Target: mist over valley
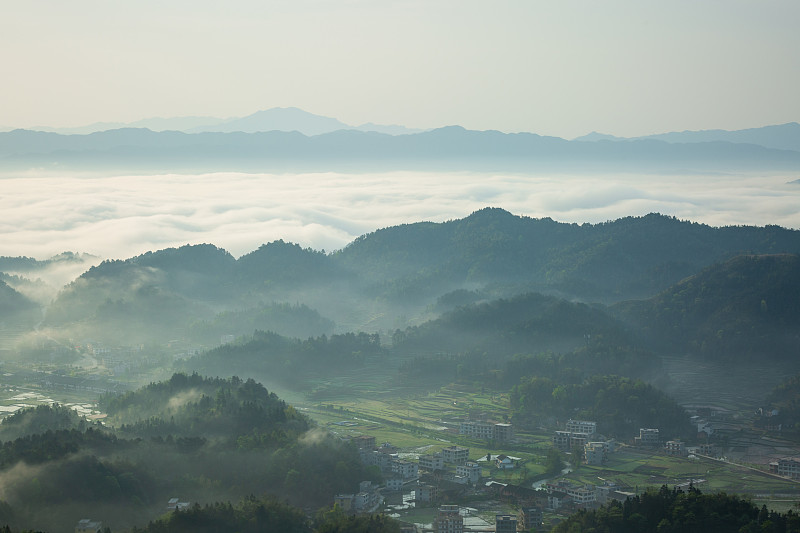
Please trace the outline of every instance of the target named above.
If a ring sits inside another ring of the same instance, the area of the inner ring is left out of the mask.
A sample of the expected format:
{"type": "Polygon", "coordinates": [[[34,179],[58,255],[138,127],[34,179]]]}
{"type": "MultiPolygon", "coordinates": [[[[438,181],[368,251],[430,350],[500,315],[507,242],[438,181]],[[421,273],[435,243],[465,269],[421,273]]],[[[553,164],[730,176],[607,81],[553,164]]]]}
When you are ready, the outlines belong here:
{"type": "MultiPolygon", "coordinates": [[[[272,523],[277,531],[398,531],[400,518],[416,529],[445,520],[438,505],[446,501],[478,505],[463,518],[479,529],[490,526],[494,510],[526,521],[524,508],[537,508],[534,529],[556,528],[581,507],[600,508],[607,491],[649,499],[658,486],[704,483],[703,489],[736,491],[775,507],[766,490],[794,498],[798,490],[777,468],[800,448],[797,377],[800,345],[800,206],[790,128],[783,128],[784,144],[767,128],[671,144],[665,140],[558,139],[450,129],[397,136],[359,132],[312,133],[324,119],[305,134],[218,134],[198,160],[195,133],[155,137],[147,130],[118,130],[77,136],[14,131],[3,137],[3,241],[0,248],[0,368],[3,372],[0,471],[0,522],[50,531],[71,531],[78,517],[88,516],[115,531],[236,531],[272,523]],[[450,448],[468,454],[469,481],[463,464],[435,464],[450,448]],[[582,495],[590,505],[552,504],[560,490],[582,495]],[[740,463],[755,472],[752,484],[739,484],[740,463]],[[574,424],[595,428],[596,434],[575,433],[574,424]],[[433,145],[418,144],[410,137],[426,134],[433,145]],[[341,154],[329,151],[330,142],[343,142],[341,154]],[[508,496],[495,504],[499,485],[508,496]]],[[[737,500],[742,525],[759,518],[757,506],[737,500]]],[[[775,522],[791,524],[795,515],[773,511],[775,522]]]]}

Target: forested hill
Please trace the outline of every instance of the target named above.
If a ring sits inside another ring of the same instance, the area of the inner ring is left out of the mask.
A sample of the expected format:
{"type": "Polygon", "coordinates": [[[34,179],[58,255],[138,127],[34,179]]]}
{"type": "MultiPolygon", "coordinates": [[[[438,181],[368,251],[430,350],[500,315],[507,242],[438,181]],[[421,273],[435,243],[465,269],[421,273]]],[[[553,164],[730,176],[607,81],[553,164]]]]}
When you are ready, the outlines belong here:
{"type": "Polygon", "coordinates": [[[122,426],[124,432],[146,437],[171,435],[185,437],[222,439],[235,443],[241,438],[255,435],[263,443],[275,444],[275,439],[280,444],[290,436],[294,439],[309,428],[308,420],[252,379],[244,381],[236,377],[229,379],[205,378],[196,374],[189,375],[176,373],[167,381],[151,384],[139,390],[119,396],[110,395],[102,397],[99,404],[108,413],[110,421],[122,426]]]}
{"type": "Polygon", "coordinates": [[[440,286],[444,281],[485,283],[498,282],[524,283],[561,290],[570,294],[616,299],[631,297],[634,292],[652,294],[709,265],[743,253],[800,253],[800,231],[773,226],[760,227],[740,226],[717,228],[656,214],[639,217],[629,217],[601,224],[570,224],[519,216],[497,208],[485,208],[465,218],[441,223],[422,222],[383,229],[361,236],[343,249],[329,255],[280,241],[268,244],[236,261],[226,252],[210,245],[187,246],[149,253],[121,262],[106,262],[86,273],[85,279],[115,277],[134,267],[145,267],[167,273],[179,270],[181,275],[167,278],[165,285],[179,291],[195,292],[197,287],[189,288],[186,274],[192,272],[205,278],[201,281],[230,287],[235,280],[253,288],[273,283],[300,284],[313,280],[350,279],[368,280],[383,286],[387,292],[410,290],[425,291],[426,286],[440,286]]]}
{"type": "Polygon", "coordinates": [[[594,308],[585,304],[569,302],[552,296],[530,293],[507,299],[501,299],[460,307],[422,325],[396,331],[393,336],[393,347],[411,351],[443,352],[488,351],[498,356],[554,350],[570,351],[586,344],[591,335],[621,336],[621,326],[601,308],[594,308]]]}
{"type": "Polygon", "coordinates": [[[648,491],[622,502],[614,501],[596,510],[579,512],[562,521],[553,529],[554,533],[601,531],[612,531],[616,533],[655,533],[760,532],[781,533],[797,532],[800,528],[800,516],[791,510],[783,514],[771,512],[764,506],[760,509],[750,501],[737,496],[723,493],[705,494],[690,486],[688,493],[676,488],[671,490],[664,486],[658,491],[648,491]]]}
{"type": "Polygon", "coordinates": [[[690,353],[711,358],[727,358],[763,356],[773,359],[794,359],[800,348],[800,256],[792,254],[774,255],[744,255],[710,267],[646,301],[620,303],[613,308],[615,313],[630,324],[646,339],[663,352],[690,353]]]}
{"type": "MultiPolygon", "coordinates": [[[[203,502],[231,502],[253,494],[276,494],[281,501],[314,509],[327,505],[335,494],[353,490],[363,480],[377,481],[380,474],[361,463],[356,448],[330,435],[312,429],[309,420],[254,380],[207,378],[197,375],[174,374],[171,378],[119,396],[107,395],[100,402],[109,415],[101,425],[78,417],[74,411],[57,405],[24,409],[4,421],[0,435],[0,476],[5,480],[0,508],[0,524],[9,524],[12,528],[59,532],[72,531],[78,516],[90,516],[110,526],[113,531],[127,531],[164,515],[167,500],[176,496],[198,505],[191,508],[201,514],[203,502]]],[[[247,531],[238,522],[230,530],[247,531]]],[[[281,531],[290,530],[274,524],[270,530],[281,531]]],[[[169,528],[157,531],[198,530],[169,528]]],[[[264,519],[263,513],[248,518],[264,519]]]]}
{"type": "MultiPolygon", "coordinates": [[[[226,251],[209,244],[161,250],[122,261],[107,261],[91,269],[63,290],[47,311],[46,324],[57,326],[103,321],[107,324],[88,335],[101,337],[103,329],[117,328],[123,335],[130,324],[172,337],[197,320],[211,320],[219,310],[247,310],[271,301],[305,304],[327,318],[335,318],[338,324],[361,324],[375,319],[372,329],[394,327],[394,316],[417,314],[441,296],[456,290],[481,289],[487,298],[509,297],[526,292],[552,293],[571,300],[609,302],[650,297],[706,267],[744,253],[766,254],[800,253],[800,232],[775,226],[716,228],[655,214],[598,224],[573,224],[516,216],[501,209],[485,208],[465,218],[441,223],[422,222],[382,229],[360,237],[341,250],[328,254],[278,240],[236,260],[226,251]]],[[[309,336],[320,333],[317,324],[304,330],[309,336]]],[[[272,329],[271,324],[260,324],[258,329],[272,329]]]]}
{"type": "Polygon", "coordinates": [[[616,300],[651,296],[706,266],[743,253],[800,253],[800,232],[774,226],[717,228],[656,214],[639,217],[628,217],[601,224],[564,224],[552,220],[516,216],[498,208],[486,208],[461,219],[438,224],[425,222],[382,229],[361,237],[331,257],[348,269],[383,286],[386,292],[397,296],[416,297],[446,285],[503,283],[526,284],[530,290],[556,290],[567,296],[590,300],[616,300]]]}
{"type": "Polygon", "coordinates": [[[30,319],[33,314],[32,311],[36,308],[36,304],[29,299],[12,288],[0,277],[0,321],[23,319],[30,319]]]}

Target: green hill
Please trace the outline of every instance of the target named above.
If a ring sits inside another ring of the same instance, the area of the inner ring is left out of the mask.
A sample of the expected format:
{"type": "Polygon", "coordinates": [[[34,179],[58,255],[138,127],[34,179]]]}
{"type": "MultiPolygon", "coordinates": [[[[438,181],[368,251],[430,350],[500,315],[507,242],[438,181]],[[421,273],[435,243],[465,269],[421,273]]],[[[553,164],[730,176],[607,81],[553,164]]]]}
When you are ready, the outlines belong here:
{"type": "Polygon", "coordinates": [[[679,489],[670,490],[665,485],[658,491],[650,491],[629,499],[623,503],[615,501],[591,511],[581,511],[560,522],[552,531],[556,533],[566,533],[576,531],[612,531],[616,533],[673,533],[737,532],[748,533],[763,532],[786,533],[800,530],[800,516],[792,511],[782,514],[768,511],[766,507],[758,508],[751,502],[738,496],[723,493],[704,494],[691,486],[687,493],[679,489]]]}
{"type": "MultiPolygon", "coordinates": [[[[91,269],[63,290],[47,311],[46,325],[77,328],[76,336],[107,338],[111,330],[135,343],[145,333],[162,341],[187,335],[191,323],[213,320],[215,314],[256,308],[271,302],[303,305],[335,320],[337,331],[379,331],[417,323],[434,316],[448,296],[474,290],[486,299],[510,298],[522,293],[539,292],[577,301],[610,303],[651,297],[705,268],[743,254],[800,254],[800,232],[774,226],[717,228],[654,214],[598,224],[565,224],[549,220],[516,216],[500,209],[486,208],[462,219],[439,223],[423,222],[382,229],[358,238],[343,249],[329,254],[277,240],[237,259],[213,245],[187,246],[153,252],[122,261],[107,261],[91,269]]],[[[318,332],[313,320],[295,331],[311,334],[318,332]]],[[[259,329],[273,329],[269,323],[259,329]]],[[[281,333],[293,335],[286,327],[281,333]]]]}
{"type": "Polygon", "coordinates": [[[800,256],[791,254],[743,255],[710,267],[646,301],[621,303],[613,307],[613,311],[637,330],[640,336],[661,353],[691,353],[703,357],[732,359],[757,356],[774,360],[794,358],[800,348],[800,256]]]}

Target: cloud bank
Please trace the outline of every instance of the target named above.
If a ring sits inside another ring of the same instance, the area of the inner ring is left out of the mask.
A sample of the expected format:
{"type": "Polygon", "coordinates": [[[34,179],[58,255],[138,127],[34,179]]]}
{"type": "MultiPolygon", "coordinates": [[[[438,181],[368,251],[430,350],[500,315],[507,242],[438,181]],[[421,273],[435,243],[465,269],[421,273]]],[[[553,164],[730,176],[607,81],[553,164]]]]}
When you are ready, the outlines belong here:
{"type": "Polygon", "coordinates": [[[800,229],[800,186],[790,183],[796,176],[772,175],[557,175],[397,172],[368,174],[317,173],[299,174],[258,174],[228,173],[105,177],[35,173],[0,176],[0,255],[46,258],[63,251],[87,252],[105,258],[126,258],[148,251],[187,244],[212,243],[239,257],[276,238],[329,252],[343,247],[358,236],[383,227],[426,220],[439,222],[462,217],[486,206],[503,208],[515,214],[551,218],[560,222],[593,223],[656,212],[715,226],[775,224],[800,229]]]}

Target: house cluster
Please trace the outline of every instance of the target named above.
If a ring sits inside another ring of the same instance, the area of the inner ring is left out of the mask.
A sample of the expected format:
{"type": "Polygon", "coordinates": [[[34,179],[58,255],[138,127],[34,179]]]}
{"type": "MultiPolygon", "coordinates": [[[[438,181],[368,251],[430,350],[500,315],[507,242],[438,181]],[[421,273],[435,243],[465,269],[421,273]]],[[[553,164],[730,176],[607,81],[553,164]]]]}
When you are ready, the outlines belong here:
{"type": "MultiPolygon", "coordinates": [[[[515,533],[519,530],[528,531],[540,527],[542,523],[542,514],[541,509],[529,507],[524,509],[517,515],[495,513],[495,519],[494,532],[499,533],[515,533]]],[[[440,505],[434,520],[432,532],[437,533],[464,533],[464,511],[457,505],[440,505]]]]}
{"type": "Polygon", "coordinates": [[[570,510],[594,508],[607,503],[613,499],[622,502],[635,494],[624,490],[613,483],[604,483],[603,485],[577,484],[562,479],[545,484],[547,495],[547,508],[551,510],[570,510]]]}
{"type": "Polygon", "coordinates": [[[628,492],[625,488],[607,480],[601,485],[579,484],[563,479],[559,479],[547,483],[540,489],[491,481],[486,484],[487,489],[501,500],[517,505],[521,510],[518,516],[518,524],[522,524],[522,531],[528,531],[535,527],[540,527],[543,520],[543,511],[547,510],[561,514],[569,514],[582,509],[591,509],[596,508],[613,500],[623,502],[629,497],[635,496],[633,492],[628,492]]]}
{"type": "Polygon", "coordinates": [[[553,437],[553,443],[555,447],[563,451],[577,450],[582,449],[584,445],[592,439],[596,432],[596,422],[576,420],[569,419],[566,424],[565,430],[556,431],[553,437]]]}
{"type": "Polygon", "coordinates": [[[607,461],[609,454],[613,453],[616,449],[616,442],[612,439],[610,440],[600,440],[588,442],[584,445],[583,453],[585,462],[590,465],[602,465],[607,461]]]}
{"type": "MultiPolygon", "coordinates": [[[[463,485],[470,484],[475,485],[480,479],[482,475],[482,467],[479,463],[468,460],[469,454],[469,448],[454,445],[444,448],[439,452],[419,456],[419,467],[432,474],[436,474],[439,478],[463,485]]],[[[422,501],[435,501],[433,500],[425,500],[423,495],[422,501]]]]}
{"type": "Polygon", "coordinates": [[[358,450],[363,463],[369,466],[377,466],[387,479],[387,488],[391,485],[391,490],[400,490],[403,482],[419,477],[418,464],[398,458],[398,448],[387,442],[376,447],[376,440],[374,436],[363,435],[352,439],[358,450]]]}
{"type": "Polygon", "coordinates": [[[593,485],[578,485],[562,479],[556,481],[547,483],[545,487],[547,491],[547,500],[548,508],[556,510],[567,505],[571,505],[577,508],[590,508],[596,501],[596,492],[593,485]]]}
{"type": "MultiPolygon", "coordinates": [[[[659,429],[653,428],[640,428],[639,436],[635,437],[634,442],[636,446],[649,447],[654,448],[663,447],[663,451],[668,455],[673,456],[703,455],[705,456],[716,457],[716,450],[714,444],[710,443],[706,443],[693,446],[687,446],[684,442],[679,439],[669,440],[662,444],[659,429]]],[[[713,431],[708,423],[695,416],[691,418],[698,426],[698,437],[710,435],[713,431]]]]}
{"type": "Polygon", "coordinates": [[[374,485],[369,481],[362,481],[359,485],[359,492],[352,494],[339,494],[334,497],[334,504],[338,506],[343,512],[353,514],[374,512],[383,501],[383,498],[378,490],[378,487],[374,485]]]}
{"type": "Polygon", "coordinates": [[[508,442],[514,438],[514,429],[512,424],[506,423],[496,423],[485,421],[470,421],[468,420],[460,423],[459,428],[459,434],[478,439],[496,442],[508,442]]]}
{"type": "Polygon", "coordinates": [[[775,474],[796,480],[800,479],[800,460],[793,458],[783,458],[778,461],[769,463],[769,472],[775,474]]]}
{"type": "Polygon", "coordinates": [[[616,441],[601,438],[596,429],[596,421],[570,420],[566,423],[565,430],[556,431],[553,437],[553,443],[556,448],[563,451],[570,451],[581,454],[587,464],[594,465],[603,465],[607,460],[609,454],[614,452],[616,448],[616,441]]]}

